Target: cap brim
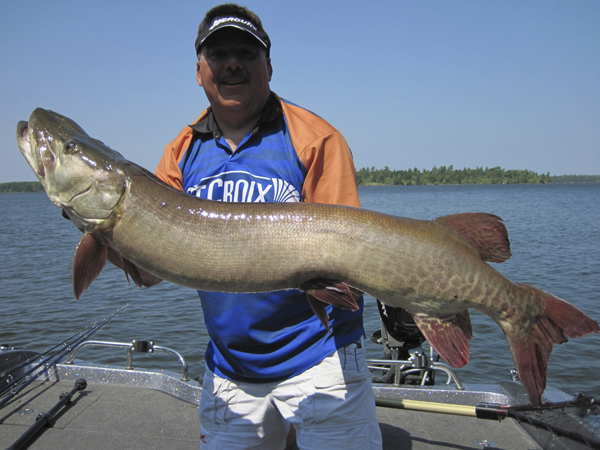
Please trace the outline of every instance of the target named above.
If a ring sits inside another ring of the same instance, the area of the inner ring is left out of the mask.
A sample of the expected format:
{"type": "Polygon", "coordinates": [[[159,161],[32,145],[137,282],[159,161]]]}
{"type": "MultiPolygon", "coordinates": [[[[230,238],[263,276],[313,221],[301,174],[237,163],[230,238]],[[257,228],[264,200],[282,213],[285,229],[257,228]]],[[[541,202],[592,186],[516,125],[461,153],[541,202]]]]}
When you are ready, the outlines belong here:
{"type": "Polygon", "coordinates": [[[256,40],[266,48],[268,48],[267,43],[262,40],[259,36],[252,31],[248,29],[238,25],[231,23],[226,23],[216,27],[209,32],[200,42],[198,46],[200,48],[205,42],[208,38],[216,32],[225,28],[234,28],[246,32],[256,39],[256,40]]]}

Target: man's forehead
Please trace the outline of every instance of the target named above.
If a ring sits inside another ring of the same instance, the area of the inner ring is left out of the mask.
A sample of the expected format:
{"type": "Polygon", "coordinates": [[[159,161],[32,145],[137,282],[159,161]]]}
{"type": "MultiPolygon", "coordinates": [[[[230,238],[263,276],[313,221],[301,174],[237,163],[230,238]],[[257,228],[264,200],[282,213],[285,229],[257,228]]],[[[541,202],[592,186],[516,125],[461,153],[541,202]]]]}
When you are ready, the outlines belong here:
{"type": "Polygon", "coordinates": [[[258,40],[249,33],[243,30],[232,27],[226,27],[215,32],[208,37],[202,46],[204,48],[215,46],[232,45],[249,45],[264,49],[258,40]]]}

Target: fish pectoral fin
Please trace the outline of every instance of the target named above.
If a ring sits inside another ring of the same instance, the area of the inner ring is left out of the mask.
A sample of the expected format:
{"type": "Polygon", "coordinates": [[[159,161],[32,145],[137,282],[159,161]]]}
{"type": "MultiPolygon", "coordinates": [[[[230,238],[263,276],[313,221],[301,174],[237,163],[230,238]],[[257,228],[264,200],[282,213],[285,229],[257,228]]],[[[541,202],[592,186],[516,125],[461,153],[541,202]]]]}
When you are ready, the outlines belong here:
{"type": "Polygon", "coordinates": [[[78,300],[82,294],[91,284],[102,271],[106,263],[107,255],[107,245],[99,243],[90,233],[84,234],[77,246],[73,260],[73,286],[76,299],[78,300]]]}
{"type": "Polygon", "coordinates": [[[469,362],[469,342],[472,337],[472,327],[468,310],[464,310],[463,312],[452,315],[437,317],[422,315],[413,315],[416,324],[429,343],[434,349],[447,363],[456,368],[461,367],[469,362]]]}
{"type": "Polygon", "coordinates": [[[329,318],[326,309],[325,304],[314,297],[311,294],[307,293],[307,298],[310,306],[313,311],[317,317],[329,333],[331,334],[331,331],[329,323],[329,318]]]}
{"type": "Polygon", "coordinates": [[[150,287],[160,283],[162,279],[155,276],[137,266],[136,265],[120,255],[115,249],[108,245],[108,250],[107,259],[115,266],[123,270],[128,281],[130,276],[134,283],[138,287],[150,287]]]}
{"type": "Polygon", "coordinates": [[[160,283],[164,280],[159,278],[139,267],[128,261],[132,265],[135,267],[139,275],[141,282],[141,286],[139,284],[138,287],[145,287],[151,287],[160,283]]]}
{"type": "Polygon", "coordinates": [[[508,236],[508,232],[501,218],[495,215],[486,213],[463,213],[444,216],[435,219],[435,221],[440,223],[453,231],[470,244],[477,250],[484,261],[499,263],[506,261],[511,257],[510,244],[508,236]]]}
{"type": "MultiPolygon", "coordinates": [[[[110,246],[107,246],[107,260],[117,267],[124,271],[126,277],[128,282],[130,283],[129,274],[129,268],[125,261],[129,262],[124,258],[114,249],[110,246]]],[[[135,278],[132,276],[134,283],[140,287],[136,282],[135,278]]]]}
{"type": "Polygon", "coordinates": [[[322,278],[314,278],[300,285],[299,289],[305,292],[311,308],[326,329],[331,334],[328,315],[326,309],[325,304],[330,304],[339,308],[355,311],[359,310],[360,308],[357,302],[363,294],[363,292],[345,283],[322,278]]]}
{"type": "Polygon", "coordinates": [[[360,309],[357,302],[363,294],[363,292],[343,282],[321,278],[314,278],[302,284],[299,289],[305,292],[309,295],[320,301],[342,309],[356,311],[360,309]]]}
{"type": "Polygon", "coordinates": [[[553,345],[568,342],[567,336],[574,338],[600,331],[598,323],[571,304],[542,290],[526,284],[517,284],[518,288],[525,290],[534,300],[543,304],[543,313],[531,327],[528,334],[505,333],[511,349],[519,378],[528,395],[530,402],[537,406],[541,404],[541,397],[546,385],[547,364],[553,345]]]}

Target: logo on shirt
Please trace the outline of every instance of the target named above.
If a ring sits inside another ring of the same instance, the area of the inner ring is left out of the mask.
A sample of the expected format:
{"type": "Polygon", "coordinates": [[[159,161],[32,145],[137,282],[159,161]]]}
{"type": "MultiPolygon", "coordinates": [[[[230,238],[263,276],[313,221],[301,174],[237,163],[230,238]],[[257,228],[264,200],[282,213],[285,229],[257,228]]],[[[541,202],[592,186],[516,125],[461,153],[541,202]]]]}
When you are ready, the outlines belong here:
{"type": "Polygon", "coordinates": [[[214,176],[203,178],[197,185],[187,188],[186,193],[205,199],[226,202],[301,202],[301,196],[297,189],[288,182],[282,179],[274,178],[260,177],[244,171],[229,171],[214,176]]]}

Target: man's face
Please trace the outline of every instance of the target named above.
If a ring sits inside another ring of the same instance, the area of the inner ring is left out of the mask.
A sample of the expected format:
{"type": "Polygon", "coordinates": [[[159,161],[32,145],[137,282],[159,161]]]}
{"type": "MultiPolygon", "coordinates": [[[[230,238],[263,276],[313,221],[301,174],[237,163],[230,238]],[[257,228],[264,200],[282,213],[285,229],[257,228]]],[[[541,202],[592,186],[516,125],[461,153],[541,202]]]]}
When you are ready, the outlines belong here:
{"type": "Polygon", "coordinates": [[[269,97],[270,90],[269,83],[271,79],[272,71],[270,59],[266,57],[266,51],[257,40],[246,32],[232,28],[228,28],[218,31],[207,39],[201,50],[201,57],[197,64],[197,78],[199,85],[203,86],[208,99],[214,109],[220,108],[221,111],[261,110],[269,97]]]}

